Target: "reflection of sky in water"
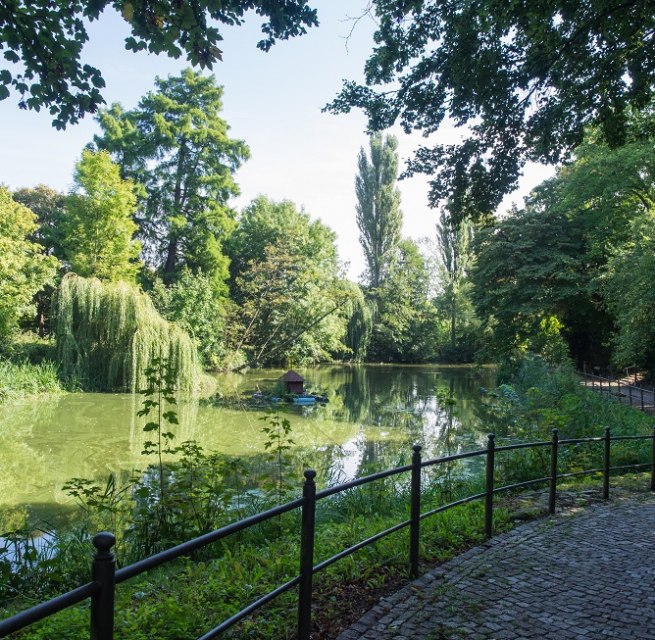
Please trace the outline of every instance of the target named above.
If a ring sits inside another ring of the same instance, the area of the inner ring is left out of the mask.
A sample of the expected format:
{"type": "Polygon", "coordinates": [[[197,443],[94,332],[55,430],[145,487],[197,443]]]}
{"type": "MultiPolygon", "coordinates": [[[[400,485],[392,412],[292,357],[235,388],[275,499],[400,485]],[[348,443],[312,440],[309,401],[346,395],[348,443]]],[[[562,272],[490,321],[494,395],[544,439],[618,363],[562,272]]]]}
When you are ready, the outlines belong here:
{"type": "MultiPolygon", "coordinates": [[[[473,449],[483,445],[488,427],[479,392],[480,386],[493,387],[493,371],[476,372],[465,367],[327,367],[300,371],[316,389],[331,399],[326,406],[296,408],[286,416],[292,424],[293,454],[318,470],[320,485],[339,483],[381,468],[410,463],[413,443],[422,444],[424,459],[473,449]],[[454,406],[445,405],[442,395],[452,389],[457,402],[454,406]]],[[[109,473],[128,475],[132,469],[143,469],[151,460],[140,455],[145,437],[142,431],[144,420],[135,417],[142,398],[120,394],[72,394],[50,399],[0,406],[0,507],[29,506],[31,512],[43,512],[71,503],[60,487],[72,477],[105,479],[109,473]]],[[[181,402],[177,408],[180,422],[175,443],[195,439],[208,451],[214,450],[246,461],[265,455],[262,412],[244,407],[221,407],[195,402],[181,402]]],[[[234,390],[272,389],[283,371],[256,371],[244,376],[228,375],[220,381],[234,390]]]]}
{"type": "Polygon", "coordinates": [[[365,439],[362,433],[340,446],[340,456],[338,460],[335,460],[330,470],[330,474],[329,485],[336,485],[357,477],[363,457],[363,446],[365,439]]]}

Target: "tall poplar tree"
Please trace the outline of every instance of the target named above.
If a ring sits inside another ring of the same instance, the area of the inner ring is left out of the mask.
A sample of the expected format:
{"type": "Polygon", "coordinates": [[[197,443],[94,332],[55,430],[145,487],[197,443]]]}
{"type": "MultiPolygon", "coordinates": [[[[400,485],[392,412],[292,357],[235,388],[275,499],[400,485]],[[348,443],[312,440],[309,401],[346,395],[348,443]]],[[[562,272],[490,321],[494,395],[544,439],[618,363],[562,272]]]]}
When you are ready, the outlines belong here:
{"type": "Polygon", "coordinates": [[[472,237],[472,228],[468,221],[455,222],[443,209],[437,227],[437,237],[438,253],[443,291],[441,298],[448,312],[450,328],[450,349],[453,354],[456,348],[458,318],[462,301],[462,289],[464,285],[471,256],[470,244],[472,237]]]}
{"type": "Polygon", "coordinates": [[[357,224],[360,230],[360,239],[367,263],[367,274],[368,284],[374,289],[378,289],[388,274],[398,245],[401,240],[402,214],[400,207],[400,192],[396,186],[398,171],[397,139],[393,136],[383,137],[383,133],[374,133],[370,139],[370,160],[364,149],[360,148],[358,163],[359,175],[355,178],[357,224]]]}

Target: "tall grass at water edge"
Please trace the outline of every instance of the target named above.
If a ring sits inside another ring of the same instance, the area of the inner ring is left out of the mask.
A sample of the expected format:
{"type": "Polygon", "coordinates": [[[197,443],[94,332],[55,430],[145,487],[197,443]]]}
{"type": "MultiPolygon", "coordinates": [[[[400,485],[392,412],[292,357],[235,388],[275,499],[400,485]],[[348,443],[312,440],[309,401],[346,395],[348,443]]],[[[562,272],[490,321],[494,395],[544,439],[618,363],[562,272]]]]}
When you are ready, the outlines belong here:
{"type": "Polygon", "coordinates": [[[45,361],[38,364],[32,364],[26,361],[20,362],[14,362],[4,359],[0,359],[0,403],[7,400],[45,393],[56,393],[65,391],[59,379],[57,366],[53,362],[45,361]]]}

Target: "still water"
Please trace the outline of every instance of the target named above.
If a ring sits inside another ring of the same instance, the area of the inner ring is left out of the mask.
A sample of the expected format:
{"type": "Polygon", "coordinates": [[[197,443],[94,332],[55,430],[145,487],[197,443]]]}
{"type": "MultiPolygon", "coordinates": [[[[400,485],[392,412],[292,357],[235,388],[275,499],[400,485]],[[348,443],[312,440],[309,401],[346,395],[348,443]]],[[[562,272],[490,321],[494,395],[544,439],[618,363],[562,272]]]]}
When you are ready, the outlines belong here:
{"type": "MultiPolygon", "coordinates": [[[[289,412],[295,455],[302,458],[301,464],[317,468],[320,485],[338,482],[367,473],[374,465],[389,466],[409,463],[412,443],[423,445],[426,456],[443,455],[477,447],[484,442],[484,436],[490,429],[479,388],[494,385],[494,372],[490,369],[474,369],[469,367],[405,366],[336,367],[298,369],[312,388],[328,396],[330,402],[326,406],[296,407],[289,412]],[[443,394],[454,392],[455,404],[448,403],[443,394]]],[[[154,461],[141,455],[145,436],[142,429],[146,419],[135,416],[143,399],[140,395],[77,393],[0,405],[0,514],[0,525],[11,526],[12,514],[32,522],[51,519],[72,507],[71,500],[62,489],[64,483],[75,476],[103,481],[110,474],[124,477],[154,461]]],[[[246,402],[225,404],[204,399],[179,401],[175,443],[195,439],[204,449],[254,461],[264,456],[263,412],[246,402]]],[[[255,390],[272,390],[283,370],[259,370],[242,375],[232,374],[216,378],[221,395],[246,398],[255,390]]]]}

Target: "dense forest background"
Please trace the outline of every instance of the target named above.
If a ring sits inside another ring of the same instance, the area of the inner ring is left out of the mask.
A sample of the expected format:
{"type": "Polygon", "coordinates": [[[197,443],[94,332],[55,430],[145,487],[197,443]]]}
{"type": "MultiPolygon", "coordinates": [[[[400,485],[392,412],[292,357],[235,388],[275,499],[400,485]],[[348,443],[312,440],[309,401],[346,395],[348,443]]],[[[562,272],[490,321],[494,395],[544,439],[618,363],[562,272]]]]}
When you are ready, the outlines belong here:
{"type": "MultiPolygon", "coordinates": [[[[238,169],[249,157],[247,141],[230,138],[228,124],[221,116],[223,90],[212,77],[190,70],[162,79],[135,106],[103,105],[101,72],[90,67],[66,68],[94,84],[87,97],[64,90],[5,30],[2,35],[25,63],[25,78],[41,77],[42,85],[26,85],[20,75],[2,74],[3,98],[13,89],[25,97],[24,108],[48,106],[59,129],[93,112],[101,130],[81,153],[70,194],[42,185],[0,193],[0,336],[4,359],[36,363],[51,360],[61,379],[78,388],[137,389],[152,358],[164,356],[175,363],[183,387],[196,386],[199,371],[327,362],[495,362],[511,366],[529,351],[552,363],[572,361],[579,367],[654,369],[655,349],[650,321],[655,300],[650,292],[655,266],[652,233],[654,199],[653,146],[655,124],[652,97],[651,14],[633,2],[619,18],[614,8],[596,12],[578,4],[496,14],[470,5],[456,18],[429,2],[392,10],[381,0],[367,7],[380,20],[374,49],[365,69],[366,86],[348,82],[326,110],[340,113],[359,107],[369,118],[369,145],[360,150],[354,184],[357,200],[355,215],[367,266],[358,283],[348,280],[335,243],[335,232],[290,201],[273,201],[262,194],[239,212],[230,203],[239,194],[238,169]],[[420,147],[404,172],[430,174],[434,215],[420,243],[403,237],[397,140],[383,132],[392,124],[433,134],[448,115],[465,128],[460,145],[420,147]],[[497,208],[528,160],[559,164],[556,176],[539,185],[521,207],[505,213],[497,208]],[[426,32],[423,18],[441,26],[426,32]],[[400,90],[383,91],[396,81],[400,90]],[[437,56],[430,48],[440,38],[437,56]]],[[[300,1],[289,8],[289,24],[265,23],[262,48],[316,25],[316,13],[300,1]]],[[[218,32],[199,29],[194,46],[181,39],[193,65],[208,66],[220,58],[218,32]]],[[[138,38],[127,45],[175,54],[177,40],[137,29],[138,15],[127,14],[138,38]]],[[[80,48],[56,52],[78,64],[80,48]]],[[[66,33],[54,31],[55,41],[67,44],[66,33]]],[[[219,14],[214,18],[230,24],[235,16],[219,14]]],[[[46,45],[36,35],[32,47],[46,45]]]]}
{"type": "Polygon", "coordinates": [[[0,212],[3,269],[0,320],[5,356],[55,359],[63,376],[86,388],[134,388],[149,359],[162,350],[185,370],[185,385],[192,385],[196,368],[223,369],[280,364],[297,365],[329,361],[424,362],[511,361],[523,352],[537,352],[553,363],[572,358],[578,366],[634,366],[652,371],[655,361],[651,323],[655,302],[651,293],[655,267],[652,224],[655,203],[654,114],[650,107],[631,114],[624,145],[613,148],[591,127],[571,159],[534,191],[523,207],[497,216],[454,217],[444,207],[432,235],[419,244],[402,236],[402,205],[397,185],[399,162],[395,137],[372,133],[369,148],[361,148],[354,183],[358,204],[355,213],[367,266],[359,284],[348,280],[336,248],[334,231],[289,201],[275,202],[261,195],[240,212],[230,207],[230,198],[238,194],[237,169],[249,156],[246,142],[229,138],[229,126],[221,117],[221,86],[189,69],[179,76],[162,79],[131,111],[116,103],[97,116],[102,132],[81,153],[70,194],[60,193],[44,185],[1,193],[0,212]]]}

